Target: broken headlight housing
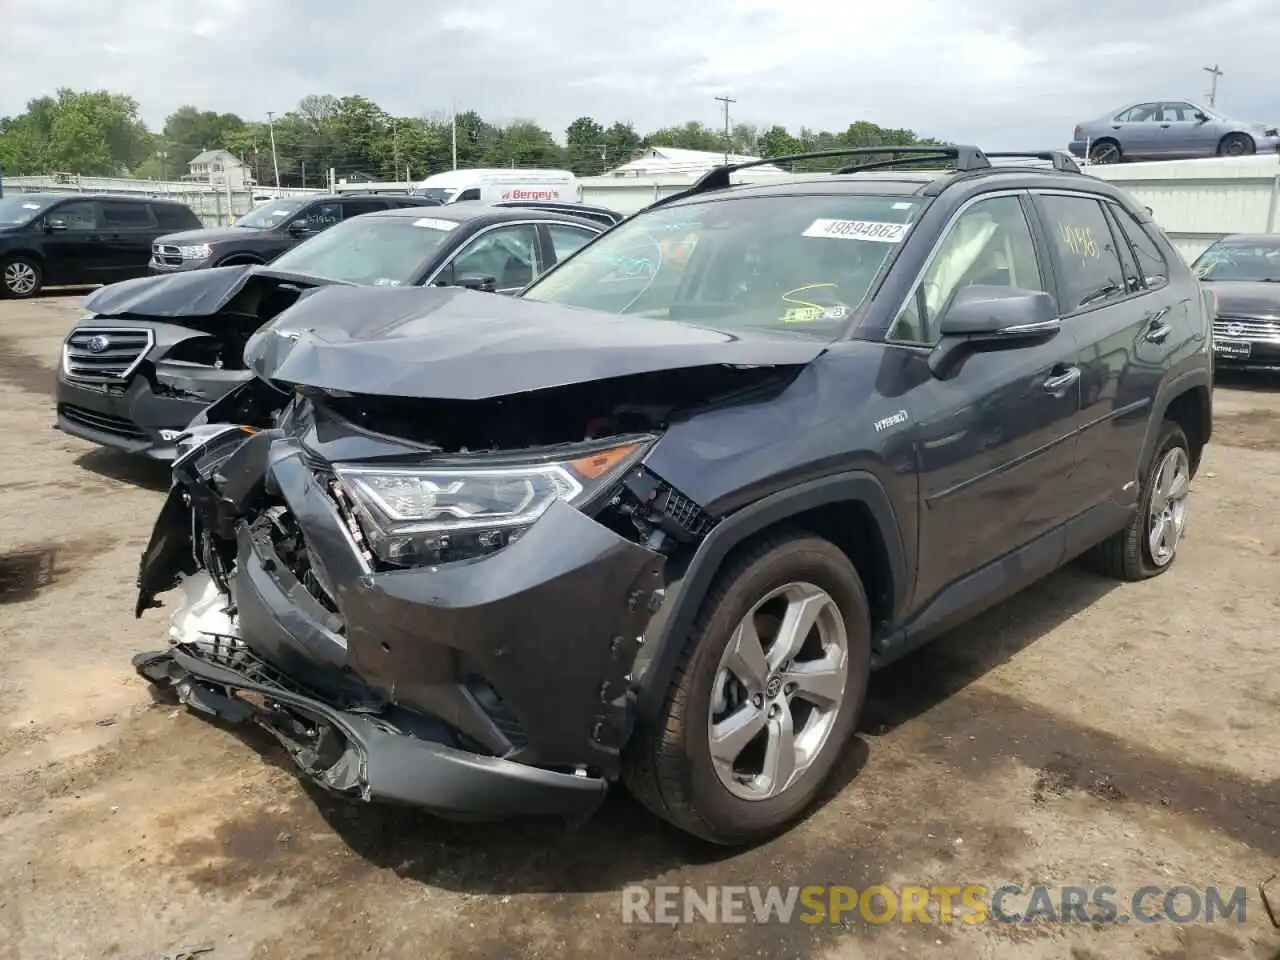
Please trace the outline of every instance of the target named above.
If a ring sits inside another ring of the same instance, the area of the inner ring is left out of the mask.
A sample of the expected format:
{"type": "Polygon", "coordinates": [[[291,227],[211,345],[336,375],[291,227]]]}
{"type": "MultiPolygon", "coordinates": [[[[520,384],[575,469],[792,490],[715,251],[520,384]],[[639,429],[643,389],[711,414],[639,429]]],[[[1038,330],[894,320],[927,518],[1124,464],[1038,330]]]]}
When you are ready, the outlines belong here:
{"type": "Polygon", "coordinates": [[[477,461],[474,465],[436,464],[383,466],[336,463],[333,468],[339,501],[349,508],[369,549],[384,563],[401,567],[450,562],[491,554],[515,541],[558,499],[582,508],[596,501],[623,473],[643,456],[656,437],[613,438],[610,445],[577,450],[563,458],[513,462],[477,461]]]}

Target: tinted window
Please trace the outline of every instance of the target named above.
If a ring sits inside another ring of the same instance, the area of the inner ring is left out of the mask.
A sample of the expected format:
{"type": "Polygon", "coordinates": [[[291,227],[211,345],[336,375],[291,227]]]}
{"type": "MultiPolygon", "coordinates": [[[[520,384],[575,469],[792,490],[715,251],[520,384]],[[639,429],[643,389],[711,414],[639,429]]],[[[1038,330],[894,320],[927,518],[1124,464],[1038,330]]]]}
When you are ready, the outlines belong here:
{"type": "Polygon", "coordinates": [[[104,226],[129,229],[148,228],[154,225],[148,205],[141,203],[133,203],[105,200],[100,202],[104,226]]]}
{"type": "Polygon", "coordinates": [[[48,198],[37,195],[16,194],[6,198],[0,199],[0,225],[9,225],[24,224],[32,220],[40,214],[51,202],[48,198]]]}
{"type": "Polygon", "coordinates": [[[348,219],[360,215],[376,211],[384,210],[388,207],[384,202],[370,199],[348,200],[342,202],[343,218],[348,219]]]}
{"type": "Polygon", "coordinates": [[[349,220],[304,241],[274,260],[272,265],[275,269],[366,285],[399,286],[415,282],[448,240],[457,224],[427,216],[421,218],[368,216],[349,220]]]}
{"type": "Polygon", "coordinates": [[[1144,289],[1144,283],[1133,252],[1124,232],[1120,229],[1114,215],[1114,205],[1107,203],[1103,206],[1121,263],[1127,291],[1134,292],[1144,289]]]}
{"type": "Polygon", "coordinates": [[[235,225],[242,228],[268,230],[279,226],[303,207],[307,201],[295,199],[285,199],[283,200],[271,200],[256,207],[239,220],[235,225]]]}
{"type": "Polygon", "coordinates": [[[749,197],[666,206],[643,212],[614,228],[562,265],[552,269],[524,294],[533,299],[659,320],[676,320],[725,329],[764,329],[831,340],[843,335],[883,265],[905,239],[920,208],[918,201],[900,196],[815,196],[749,197]]]}
{"type": "Polygon", "coordinates": [[[470,200],[476,200],[480,199],[480,188],[469,188],[461,193],[456,199],[460,202],[470,200]]]}
{"type": "Polygon", "coordinates": [[[295,222],[302,224],[310,231],[322,231],[338,223],[342,217],[342,205],[337,202],[330,202],[312,205],[295,222]]]}
{"type": "Polygon", "coordinates": [[[1113,236],[1098,200],[1082,196],[1042,195],[1038,199],[1045,217],[1050,242],[1059,266],[1061,310],[1066,313],[1126,295],[1122,266],[1113,236]]]}
{"type": "Polygon", "coordinates": [[[154,204],[152,209],[159,227],[167,229],[178,229],[199,228],[201,223],[190,208],[173,204],[154,204]]]}
{"type": "Polygon", "coordinates": [[[556,261],[564,259],[591,240],[596,234],[584,228],[553,224],[548,227],[556,261]]]}
{"type": "Polygon", "coordinates": [[[1109,208],[1119,224],[1133,249],[1138,265],[1140,274],[1143,278],[1147,287],[1153,289],[1168,283],[1168,264],[1160,248],[1152,238],[1149,232],[1151,228],[1142,224],[1127,210],[1117,204],[1109,204],[1109,208]]]}
{"type": "Polygon", "coordinates": [[[959,289],[973,284],[1004,286],[1031,291],[1042,291],[1044,286],[1029,227],[1020,200],[1014,196],[1003,196],[977,202],[958,217],[941,241],[926,272],[889,330],[888,340],[917,344],[932,344],[938,342],[940,320],[959,289]]]}
{"type": "Polygon", "coordinates": [[[524,224],[496,228],[483,233],[472,240],[458,253],[441,278],[452,282],[466,275],[492,277],[500,291],[522,287],[532,281],[537,272],[535,252],[537,240],[535,227],[524,224]]]}
{"type": "Polygon", "coordinates": [[[52,210],[47,215],[46,222],[51,225],[59,225],[71,232],[84,232],[97,230],[96,205],[91,201],[77,201],[63,204],[52,210]]]}

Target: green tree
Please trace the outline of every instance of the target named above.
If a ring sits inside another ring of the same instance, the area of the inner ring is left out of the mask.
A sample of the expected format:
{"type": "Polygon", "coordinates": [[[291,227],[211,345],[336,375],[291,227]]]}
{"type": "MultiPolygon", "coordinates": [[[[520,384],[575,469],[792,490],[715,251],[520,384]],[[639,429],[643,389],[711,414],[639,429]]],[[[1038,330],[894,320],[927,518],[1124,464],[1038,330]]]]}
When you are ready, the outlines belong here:
{"type": "Polygon", "coordinates": [[[104,91],[76,91],[63,87],[50,96],[29,100],[25,113],[5,120],[0,155],[9,170],[23,169],[33,173],[63,172],[102,176],[125,173],[142,162],[152,153],[154,139],[138,116],[139,106],[133,98],[104,91]]]}
{"type": "Polygon", "coordinates": [[[597,175],[603,172],[607,154],[607,144],[605,138],[605,129],[593,118],[584,116],[573,121],[566,130],[566,140],[565,161],[570,169],[578,176],[588,176],[597,175]]]}
{"type": "Polygon", "coordinates": [[[559,168],[563,162],[563,152],[550,133],[534,122],[525,120],[514,122],[502,128],[493,128],[494,134],[483,155],[483,161],[486,166],[526,168],[538,167],[545,168],[559,168]]]}
{"type": "Polygon", "coordinates": [[[681,149],[697,150],[710,152],[723,151],[725,146],[723,135],[714,131],[697,121],[690,121],[680,126],[665,128],[655,131],[644,138],[644,143],[649,146],[666,146],[681,149]]]}
{"type": "Polygon", "coordinates": [[[791,155],[802,152],[805,148],[801,140],[791,135],[786,128],[780,125],[774,125],[759,135],[758,149],[762,157],[773,157],[791,155]]]}
{"type": "Polygon", "coordinates": [[[605,148],[604,165],[606,169],[620,165],[629,161],[642,144],[642,139],[631,123],[615,122],[604,132],[604,142],[605,148]]]}
{"type": "Polygon", "coordinates": [[[162,135],[162,149],[166,152],[168,161],[177,168],[184,168],[197,155],[205,150],[226,148],[227,139],[245,126],[245,122],[235,114],[201,110],[196,106],[186,105],[179,108],[166,118],[162,135]]]}

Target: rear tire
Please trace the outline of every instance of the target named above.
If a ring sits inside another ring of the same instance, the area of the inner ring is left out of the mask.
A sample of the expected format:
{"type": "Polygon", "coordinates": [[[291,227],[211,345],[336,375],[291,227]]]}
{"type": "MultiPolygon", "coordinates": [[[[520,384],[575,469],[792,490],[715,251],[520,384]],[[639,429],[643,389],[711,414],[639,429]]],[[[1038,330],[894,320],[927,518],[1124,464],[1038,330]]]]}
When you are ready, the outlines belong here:
{"type": "Polygon", "coordinates": [[[1237,132],[1226,134],[1219,143],[1218,156],[1241,156],[1252,155],[1256,153],[1256,143],[1249,135],[1237,132]]]}
{"type": "Polygon", "coordinates": [[[1088,152],[1090,162],[1096,164],[1119,163],[1123,161],[1123,151],[1118,142],[1109,138],[1105,138],[1092,143],[1088,152]]]}
{"type": "Polygon", "coordinates": [[[720,571],[687,638],[660,713],[653,725],[640,724],[627,749],[623,775],[628,790],[654,813],[688,833],[721,845],[753,843],[776,833],[802,815],[831,772],[853,730],[865,698],[870,661],[870,615],[862,583],[847,556],[830,542],[798,530],[764,538],[720,571]],[[738,665],[749,663],[752,636],[759,671],[742,670],[738,665]],[[755,673],[760,683],[739,682],[738,674],[755,673]],[[791,632],[788,617],[807,625],[791,632]],[[752,732],[739,739],[732,732],[749,728],[752,732]]]}
{"type": "Polygon", "coordinates": [[[1185,433],[1175,422],[1165,421],[1162,425],[1155,452],[1143,483],[1137,512],[1127,527],[1096,546],[1084,558],[1088,565],[1102,575],[1126,581],[1144,580],[1162,574],[1173,565],[1185,531],[1187,498],[1191,477],[1191,453],[1185,433]],[[1161,530],[1165,531],[1166,537],[1155,536],[1161,530]]]}
{"type": "Polygon", "coordinates": [[[0,262],[0,294],[10,299],[26,299],[38,295],[43,286],[43,272],[41,266],[36,260],[24,255],[13,255],[0,262]]]}

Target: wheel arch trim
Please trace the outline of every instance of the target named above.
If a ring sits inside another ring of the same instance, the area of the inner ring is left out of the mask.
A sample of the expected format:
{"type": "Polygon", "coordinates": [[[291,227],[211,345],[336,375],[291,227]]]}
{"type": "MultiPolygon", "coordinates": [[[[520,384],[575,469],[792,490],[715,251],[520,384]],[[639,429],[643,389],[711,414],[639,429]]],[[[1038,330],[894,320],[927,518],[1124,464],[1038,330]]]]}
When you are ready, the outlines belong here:
{"type": "Polygon", "coordinates": [[[650,622],[636,667],[637,705],[641,719],[650,720],[659,715],[686,639],[715,577],[732,550],[755,534],[815,508],[846,502],[859,502],[867,507],[880,531],[892,578],[893,608],[899,610],[909,585],[906,554],[900,526],[891,499],[877,476],[861,469],[819,478],[762,498],[721,519],[680,569],[675,563],[668,568],[673,575],[666,602],[650,622]]]}

